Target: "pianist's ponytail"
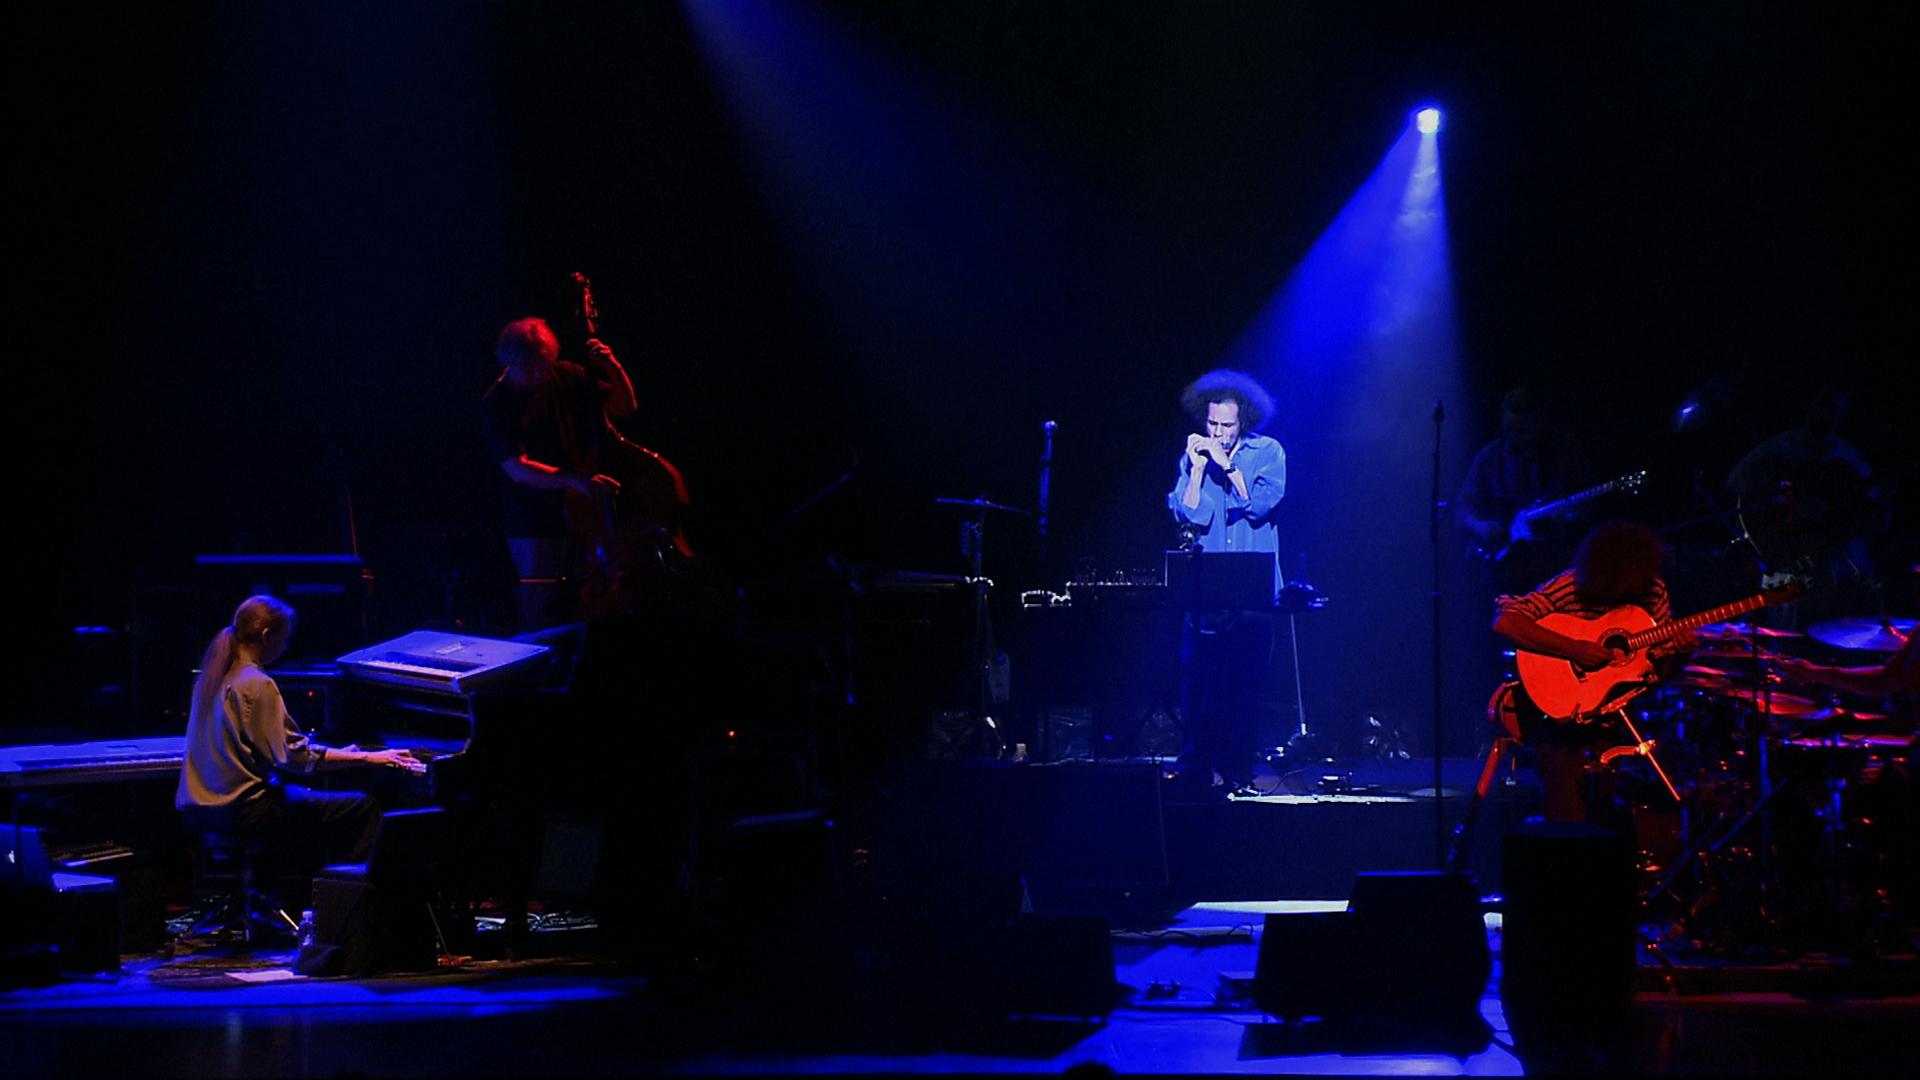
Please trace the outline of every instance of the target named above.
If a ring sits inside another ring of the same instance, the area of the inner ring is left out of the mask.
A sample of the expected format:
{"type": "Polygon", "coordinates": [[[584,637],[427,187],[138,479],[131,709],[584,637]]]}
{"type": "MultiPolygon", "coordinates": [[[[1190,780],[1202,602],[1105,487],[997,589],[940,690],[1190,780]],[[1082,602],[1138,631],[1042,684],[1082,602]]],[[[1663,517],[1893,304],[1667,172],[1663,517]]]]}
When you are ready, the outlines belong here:
{"type": "Polygon", "coordinates": [[[244,641],[261,645],[273,630],[293,620],[294,610],[283,601],[268,595],[255,595],[242,602],[236,610],[231,624],[223,628],[213,637],[203,655],[193,691],[192,714],[198,716],[208,716],[214,704],[214,699],[236,657],[238,643],[244,641]]]}

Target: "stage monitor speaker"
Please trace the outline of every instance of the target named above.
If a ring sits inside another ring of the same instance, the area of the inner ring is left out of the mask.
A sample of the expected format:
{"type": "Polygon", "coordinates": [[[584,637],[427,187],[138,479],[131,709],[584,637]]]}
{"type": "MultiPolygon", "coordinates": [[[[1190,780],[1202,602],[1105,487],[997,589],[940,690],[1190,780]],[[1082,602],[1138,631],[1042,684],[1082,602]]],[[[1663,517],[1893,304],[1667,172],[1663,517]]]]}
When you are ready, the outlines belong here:
{"type": "Polygon", "coordinates": [[[308,976],[359,976],[389,972],[430,971],[437,966],[436,938],[432,915],[425,900],[381,888],[365,880],[330,876],[325,871],[313,881],[314,942],[301,948],[293,969],[308,976]]]}
{"type": "Polygon", "coordinates": [[[1351,912],[1271,914],[1266,915],[1257,958],[1253,997],[1260,1009],[1277,1017],[1289,1018],[1346,1016],[1357,1009],[1360,980],[1353,967],[1361,946],[1357,921],[1351,912]]]}
{"type": "Polygon", "coordinates": [[[1348,912],[1268,915],[1259,950],[1253,994],[1256,1004],[1274,1016],[1338,1018],[1373,1017],[1419,1028],[1456,1028],[1478,1023],[1478,1005],[1489,980],[1491,962],[1477,894],[1471,876],[1434,872],[1387,872],[1357,874],[1348,912]]]}
{"type": "Polygon", "coordinates": [[[1379,1015],[1452,1019],[1475,1016],[1491,975],[1491,957],[1477,889],[1471,875],[1430,871],[1365,872],[1356,876],[1349,909],[1361,927],[1364,955],[1378,958],[1380,976],[1363,997],[1379,1015]]]}
{"type": "Polygon", "coordinates": [[[1114,957],[1108,920],[1098,916],[1049,916],[1028,914],[1017,916],[1009,930],[1003,973],[1005,1012],[1011,1016],[1087,1018],[1104,1017],[1110,1013],[1116,996],[1114,957]]]}
{"type": "Polygon", "coordinates": [[[325,866],[313,880],[314,943],[303,947],[295,968],[307,975],[362,975],[382,972],[431,970],[436,966],[438,938],[430,903],[442,880],[444,854],[451,843],[451,816],[438,807],[384,812],[380,831],[366,863],[325,866]]]}
{"type": "Polygon", "coordinates": [[[1506,836],[1501,991],[1506,1016],[1517,1037],[1529,1032],[1590,1035],[1621,1029],[1629,1021],[1634,987],[1637,907],[1631,845],[1621,833],[1588,825],[1533,820],[1506,836]]]}

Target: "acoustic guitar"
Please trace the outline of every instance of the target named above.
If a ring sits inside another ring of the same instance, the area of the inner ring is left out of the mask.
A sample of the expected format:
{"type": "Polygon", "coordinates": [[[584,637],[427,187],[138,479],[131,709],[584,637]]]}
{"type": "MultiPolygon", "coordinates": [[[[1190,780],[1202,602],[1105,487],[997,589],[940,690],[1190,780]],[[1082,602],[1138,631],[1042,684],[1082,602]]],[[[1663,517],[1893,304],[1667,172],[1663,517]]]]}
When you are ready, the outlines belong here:
{"type": "Polygon", "coordinates": [[[1548,614],[1537,621],[1539,626],[1569,638],[1602,644],[1614,654],[1611,664],[1592,671],[1567,660],[1521,649],[1516,652],[1517,672],[1529,698],[1544,715],[1555,720],[1585,721],[1618,708],[1652,683],[1653,664],[1649,651],[1704,625],[1725,621],[1767,607],[1798,599],[1806,593],[1803,583],[1793,582],[1681,619],[1658,623],[1643,608],[1626,604],[1593,619],[1565,613],[1548,614]]]}

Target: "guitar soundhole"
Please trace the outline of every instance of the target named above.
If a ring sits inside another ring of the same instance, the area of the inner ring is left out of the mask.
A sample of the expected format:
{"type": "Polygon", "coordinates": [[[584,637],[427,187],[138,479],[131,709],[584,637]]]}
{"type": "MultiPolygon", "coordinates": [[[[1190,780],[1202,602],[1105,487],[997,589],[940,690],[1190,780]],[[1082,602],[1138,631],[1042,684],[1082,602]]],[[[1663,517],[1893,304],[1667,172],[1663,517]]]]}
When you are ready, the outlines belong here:
{"type": "Polygon", "coordinates": [[[1602,637],[1599,643],[1615,655],[1616,659],[1626,654],[1629,650],[1627,635],[1623,632],[1611,632],[1602,637]]]}

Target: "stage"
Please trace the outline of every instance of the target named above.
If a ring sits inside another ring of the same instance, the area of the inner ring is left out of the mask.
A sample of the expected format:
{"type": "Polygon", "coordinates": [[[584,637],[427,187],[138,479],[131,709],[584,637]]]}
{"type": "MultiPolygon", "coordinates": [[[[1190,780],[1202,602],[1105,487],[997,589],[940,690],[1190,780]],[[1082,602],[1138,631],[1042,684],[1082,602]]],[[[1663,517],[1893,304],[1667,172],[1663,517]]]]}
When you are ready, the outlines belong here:
{"type": "MultiPolygon", "coordinates": [[[[474,963],[465,969],[361,979],[306,979],[290,971],[291,952],[230,956],[213,947],[185,948],[176,958],[130,956],[122,973],[81,977],[0,996],[10,1075],[287,1076],[922,1074],[1075,1074],[1523,1075],[1499,997],[1500,916],[1484,917],[1496,969],[1478,1008],[1488,1033],[1478,1047],[1428,1045],[1390,1030],[1314,1031],[1312,1023],[1275,1021],[1244,999],[1266,914],[1340,909],[1331,901],[1223,901],[1192,904],[1158,927],[1114,933],[1113,1011],[1102,1019],[1006,1019],[966,1026],[850,1000],[842,1011],[802,976],[771,986],[756,982],[754,971],[689,970],[652,977],[591,954],[474,963]]],[[[1819,997],[1763,990],[1692,993],[1644,990],[1635,999],[1622,1071],[1650,1075],[1884,1075],[1895,1069],[1920,1008],[1920,983],[1912,968],[1874,993],[1836,981],[1819,997]]]]}

